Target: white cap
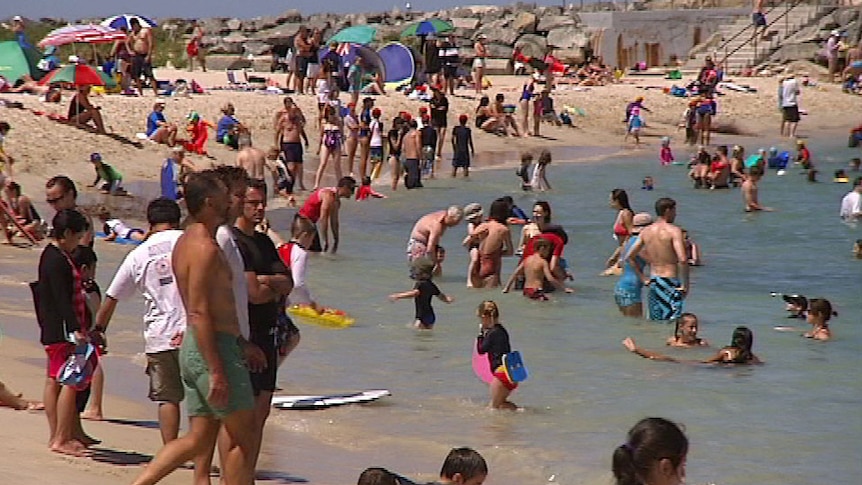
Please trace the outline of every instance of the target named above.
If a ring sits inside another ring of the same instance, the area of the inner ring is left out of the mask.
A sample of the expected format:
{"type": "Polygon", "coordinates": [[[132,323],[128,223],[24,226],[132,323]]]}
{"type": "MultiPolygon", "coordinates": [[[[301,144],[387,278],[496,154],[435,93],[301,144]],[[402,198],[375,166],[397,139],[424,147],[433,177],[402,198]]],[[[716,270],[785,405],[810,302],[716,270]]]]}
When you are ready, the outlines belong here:
{"type": "Polygon", "coordinates": [[[838,30],[832,30],[830,35],[833,36],[840,36],[840,31],[838,30]]]}
{"type": "Polygon", "coordinates": [[[18,15],[17,15],[12,18],[12,21],[16,21],[20,22],[23,21],[22,17],[18,15]]]}
{"type": "Polygon", "coordinates": [[[75,64],[79,62],[80,60],[78,56],[76,55],[70,55],[67,62],[75,64]]]}

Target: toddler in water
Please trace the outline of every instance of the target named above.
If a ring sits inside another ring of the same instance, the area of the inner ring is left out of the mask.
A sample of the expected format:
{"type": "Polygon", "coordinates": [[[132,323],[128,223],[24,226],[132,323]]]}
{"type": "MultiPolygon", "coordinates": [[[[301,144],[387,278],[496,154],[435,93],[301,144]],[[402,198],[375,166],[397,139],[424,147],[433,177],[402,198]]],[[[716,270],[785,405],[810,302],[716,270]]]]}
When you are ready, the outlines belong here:
{"type": "Polygon", "coordinates": [[[476,340],[477,350],[480,355],[487,355],[490,369],[494,377],[490,384],[491,401],[489,407],[496,409],[518,410],[517,406],[508,400],[510,393],[518,387],[517,383],[511,381],[505,371],[503,364],[503,356],[511,352],[508,332],[499,322],[499,310],[497,304],[490,300],[485,300],[478,306],[477,315],[480,320],[480,332],[476,340]]]}
{"type": "Polygon", "coordinates": [[[434,296],[447,303],[452,303],[454,299],[442,293],[438,287],[432,281],[433,273],[435,264],[430,258],[422,257],[413,261],[414,270],[416,277],[416,282],[412,290],[400,293],[396,293],[389,296],[391,301],[408,298],[413,298],[415,303],[415,319],[414,326],[418,329],[428,330],[432,329],[436,321],[436,317],[433,309],[431,305],[431,301],[434,296]]]}
{"type": "Polygon", "coordinates": [[[809,309],[806,320],[813,327],[811,331],[804,333],[802,337],[810,338],[823,341],[831,339],[831,332],[828,325],[828,322],[832,316],[838,316],[837,312],[833,311],[831,304],[827,299],[812,299],[810,303],[809,309]]]}
{"type": "Polygon", "coordinates": [[[654,181],[653,177],[649,176],[645,176],[643,180],[642,181],[642,189],[645,190],[650,191],[654,190],[654,181]]]}
{"type": "Polygon", "coordinates": [[[862,259],[862,239],[857,239],[854,244],[853,251],[854,256],[858,259],[862,259]]]}
{"type": "Polygon", "coordinates": [[[660,161],[662,166],[667,166],[674,162],[674,158],[670,146],[670,137],[663,137],[661,141],[662,146],[660,152],[660,161]]]}
{"type": "Polygon", "coordinates": [[[372,181],[370,176],[367,176],[362,179],[362,184],[357,192],[355,196],[356,200],[365,200],[370,197],[377,198],[389,198],[385,195],[375,191],[371,186],[372,181]]]}
{"type": "Polygon", "coordinates": [[[520,167],[516,170],[516,174],[521,180],[521,189],[524,191],[528,191],[532,190],[532,186],[530,182],[530,170],[533,160],[533,155],[529,152],[522,152],[520,163],[520,167]]]}
{"type": "Polygon", "coordinates": [[[683,313],[676,321],[675,326],[674,335],[667,339],[666,345],[676,347],[682,347],[686,348],[690,347],[709,346],[708,341],[697,337],[698,329],[698,317],[692,313],[683,313]]]}

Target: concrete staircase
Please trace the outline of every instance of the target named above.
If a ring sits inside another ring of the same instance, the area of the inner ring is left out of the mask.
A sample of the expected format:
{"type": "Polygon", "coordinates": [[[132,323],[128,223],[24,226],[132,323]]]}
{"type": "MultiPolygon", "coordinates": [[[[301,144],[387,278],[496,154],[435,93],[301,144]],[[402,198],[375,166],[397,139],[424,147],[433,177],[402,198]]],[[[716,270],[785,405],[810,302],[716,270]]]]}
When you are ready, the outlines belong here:
{"type": "Polygon", "coordinates": [[[697,54],[686,63],[686,68],[699,68],[708,55],[719,61],[727,56],[725,66],[726,72],[737,72],[744,68],[756,65],[762,61],[772,52],[780,46],[783,41],[802,28],[818,20],[831,9],[824,6],[814,5],[799,5],[790,9],[786,15],[773,23],[772,22],[787,11],[785,4],[780,4],[767,13],[768,28],[764,39],[759,36],[756,40],[752,40],[753,34],[752,20],[750,16],[737,19],[731,23],[720,25],[718,31],[722,37],[720,48],[697,54]]]}

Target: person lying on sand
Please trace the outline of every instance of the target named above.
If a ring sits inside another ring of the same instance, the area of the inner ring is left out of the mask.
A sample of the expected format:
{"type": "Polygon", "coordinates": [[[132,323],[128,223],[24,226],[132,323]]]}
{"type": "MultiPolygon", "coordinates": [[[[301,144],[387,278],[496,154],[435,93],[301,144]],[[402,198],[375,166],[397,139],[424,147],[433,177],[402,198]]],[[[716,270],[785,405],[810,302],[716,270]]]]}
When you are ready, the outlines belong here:
{"type": "Polygon", "coordinates": [[[43,410],[44,406],[42,402],[24,399],[20,393],[16,394],[8,390],[8,388],[0,381],[0,406],[9,407],[18,410],[26,410],[28,411],[43,410]]]}

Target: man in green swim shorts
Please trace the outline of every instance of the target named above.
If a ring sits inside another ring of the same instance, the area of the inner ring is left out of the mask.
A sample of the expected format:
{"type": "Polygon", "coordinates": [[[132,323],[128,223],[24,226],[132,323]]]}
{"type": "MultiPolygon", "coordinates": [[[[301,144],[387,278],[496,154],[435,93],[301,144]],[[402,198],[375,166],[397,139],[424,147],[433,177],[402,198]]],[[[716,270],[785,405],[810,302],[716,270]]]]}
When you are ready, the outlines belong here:
{"type": "Polygon", "coordinates": [[[249,460],[254,446],[254,403],[248,367],[260,369],[267,365],[258,348],[241,338],[231,280],[242,275],[232,275],[231,270],[215,239],[217,228],[226,222],[231,205],[227,189],[212,170],[191,174],[186,184],[185,201],[194,221],[177,241],[172,256],[174,274],[187,317],[187,330],[180,352],[180,365],[186,396],[186,403],[190,420],[190,430],[184,437],[167,443],[135,481],[134,485],[154,484],[187,461],[211,454],[222,424],[228,437],[229,449],[222,457],[222,481],[227,484],[253,484],[253,466],[249,460]]]}

